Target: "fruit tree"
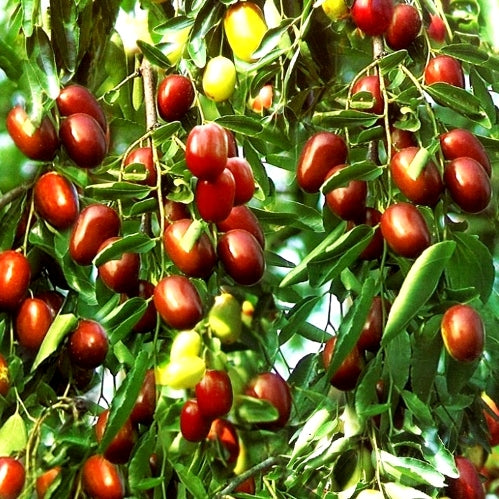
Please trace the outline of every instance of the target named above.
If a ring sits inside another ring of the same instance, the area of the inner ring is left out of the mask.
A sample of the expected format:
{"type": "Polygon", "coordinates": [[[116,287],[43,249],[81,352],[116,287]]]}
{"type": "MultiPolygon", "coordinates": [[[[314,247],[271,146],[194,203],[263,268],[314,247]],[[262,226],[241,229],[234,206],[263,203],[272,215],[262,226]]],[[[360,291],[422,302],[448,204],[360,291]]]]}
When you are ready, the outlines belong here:
{"type": "Polygon", "coordinates": [[[5,0],[0,15],[0,224],[0,498],[304,498],[479,499],[499,491],[499,301],[498,297],[499,41],[495,25],[499,12],[496,0],[5,0]]]}

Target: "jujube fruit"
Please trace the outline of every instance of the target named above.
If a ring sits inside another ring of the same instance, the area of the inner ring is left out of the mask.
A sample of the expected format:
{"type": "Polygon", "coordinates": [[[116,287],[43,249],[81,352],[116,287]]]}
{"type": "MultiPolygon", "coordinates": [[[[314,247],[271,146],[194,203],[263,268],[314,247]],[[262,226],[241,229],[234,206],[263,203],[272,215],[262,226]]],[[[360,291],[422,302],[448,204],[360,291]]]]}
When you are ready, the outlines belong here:
{"type": "Polygon", "coordinates": [[[208,314],[208,324],[213,335],[220,339],[223,344],[230,344],[235,342],[240,338],[242,331],[242,307],[238,300],[230,293],[224,292],[216,296],[208,314]]]}
{"type": "Polygon", "coordinates": [[[333,21],[337,21],[347,16],[349,12],[349,9],[344,0],[326,0],[320,4],[322,8],[327,17],[333,21]]]}
{"type": "Polygon", "coordinates": [[[234,91],[236,83],[236,69],[233,61],[221,55],[219,55],[209,60],[203,72],[202,83],[203,91],[208,98],[216,102],[221,102],[230,98],[234,91]]]}
{"type": "Polygon", "coordinates": [[[174,121],[182,119],[190,108],[194,100],[195,96],[194,88],[190,79],[185,76],[178,74],[168,74],[161,82],[158,87],[157,96],[157,105],[158,111],[162,119],[166,121],[174,121]]]}
{"type": "Polygon", "coordinates": [[[5,357],[0,353],[0,396],[6,397],[10,387],[9,368],[5,357]]]}
{"type": "Polygon", "coordinates": [[[15,325],[16,336],[20,344],[24,347],[30,350],[38,350],[40,347],[53,320],[54,315],[50,307],[41,299],[27,297],[21,304],[16,316],[15,325]]]}
{"type": "Polygon", "coordinates": [[[219,222],[227,218],[234,205],[234,200],[236,187],[234,178],[231,171],[226,167],[217,178],[210,180],[205,180],[199,179],[195,187],[194,199],[199,213],[202,219],[208,222],[219,222]]]}
{"type": "Polygon", "coordinates": [[[82,470],[82,484],[85,492],[95,499],[123,499],[125,495],[124,486],[120,475],[117,466],[112,463],[101,455],[93,455],[85,461],[82,470]]]}
{"type": "Polygon", "coordinates": [[[393,14],[394,7],[393,4],[393,0],[355,0],[350,11],[353,20],[356,26],[368,35],[375,36],[383,34],[389,27],[393,14]]]}
{"type": "Polygon", "coordinates": [[[34,205],[39,216],[56,228],[61,230],[66,229],[74,223],[79,213],[79,203],[77,191],[73,183],[63,176],[56,172],[51,171],[44,174],[36,181],[33,191],[34,205]]]}
{"type": "Polygon", "coordinates": [[[154,414],[156,407],[156,391],[155,374],[153,369],[147,369],[139,394],[135,402],[129,419],[135,424],[142,424],[149,425],[153,420],[154,414]]]}
{"type": "Polygon", "coordinates": [[[0,458],[0,499],[16,499],[21,495],[25,482],[26,474],[24,466],[20,461],[12,457],[5,456],[0,458]]]}
{"type": "Polygon", "coordinates": [[[265,237],[261,226],[257,218],[249,207],[245,205],[233,206],[229,215],[226,219],[219,222],[216,225],[219,232],[228,232],[234,229],[242,229],[247,231],[252,234],[263,248],[265,244],[265,237]]]}
{"type": "Polygon", "coordinates": [[[440,16],[436,14],[430,14],[430,21],[429,25],[427,29],[428,36],[433,40],[438,43],[443,43],[445,40],[446,32],[446,28],[444,22],[440,16]]]}
{"type": "Polygon", "coordinates": [[[202,378],[206,369],[205,361],[200,356],[190,356],[174,357],[170,356],[170,360],[166,362],[157,365],[155,369],[155,376],[156,384],[161,385],[165,385],[176,390],[180,390],[193,389],[202,378]]]}
{"type": "Polygon", "coordinates": [[[380,81],[379,76],[375,75],[371,75],[367,76],[363,76],[356,81],[352,88],[352,95],[364,92],[371,94],[372,104],[371,106],[363,110],[367,112],[371,112],[378,115],[383,114],[384,108],[384,99],[381,92],[380,81]]]}
{"type": "Polygon", "coordinates": [[[180,419],[180,427],[182,435],[185,439],[191,442],[199,442],[205,439],[210,431],[211,421],[204,418],[201,413],[196,399],[186,400],[181,410],[180,419]]]}
{"type": "Polygon", "coordinates": [[[444,344],[447,351],[455,360],[463,362],[471,362],[477,360],[483,353],[485,341],[485,330],[484,325],[480,316],[476,310],[470,306],[465,304],[458,304],[447,309],[442,318],[441,325],[441,333],[444,344]]]}
{"type": "Polygon", "coordinates": [[[453,499],[485,499],[485,492],[479,475],[473,463],[466,457],[459,455],[455,457],[455,463],[459,474],[459,478],[449,478],[446,493],[453,499]]]}
{"type": "Polygon", "coordinates": [[[366,207],[364,217],[360,222],[371,227],[376,227],[371,240],[358,257],[364,260],[372,260],[381,257],[383,252],[384,240],[382,235],[380,226],[381,216],[381,211],[371,207],[366,207]]]}
{"type": "Polygon", "coordinates": [[[424,81],[426,85],[430,85],[434,83],[446,83],[461,88],[465,87],[464,75],[461,64],[458,60],[446,55],[440,55],[430,59],[424,71],[424,81]]]}
{"type": "Polygon", "coordinates": [[[0,252],[0,310],[13,310],[20,304],[26,294],[30,283],[31,275],[31,268],[28,260],[23,254],[13,250],[5,250],[0,252]]]}
{"type": "Polygon", "coordinates": [[[130,152],[125,159],[124,165],[141,164],[145,167],[145,176],[144,180],[139,181],[138,183],[146,185],[152,187],[156,186],[157,180],[157,173],[153,157],[153,150],[149,147],[140,147],[130,152]]]}
{"type": "Polygon", "coordinates": [[[37,499],[44,499],[47,492],[61,472],[61,466],[54,466],[43,473],[37,477],[36,482],[36,487],[37,499]]]}
{"type": "Polygon", "coordinates": [[[199,408],[202,414],[205,418],[213,420],[217,418],[225,415],[231,410],[233,399],[232,385],[228,374],[224,371],[220,370],[208,369],[205,373],[200,382],[196,385],[195,390],[199,408]]]}
{"type": "Polygon", "coordinates": [[[240,450],[239,440],[236,428],[230,421],[220,418],[216,418],[211,424],[209,432],[207,436],[208,440],[219,443],[222,451],[222,461],[227,464],[232,465],[236,463],[240,450]]]}
{"type": "Polygon", "coordinates": [[[138,321],[133,327],[133,331],[137,333],[144,333],[155,329],[157,322],[157,314],[154,302],[152,299],[155,286],[149,280],[139,279],[137,291],[133,296],[136,296],[148,300],[146,310],[138,321]]]}
{"type": "Polygon", "coordinates": [[[388,46],[394,50],[407,49],[419,34],[422,24],[421,18],[416,8],[412,5],[402,3],[395,5],[391,22],[384,35],[388,46]]]}
{"type": "Polygon", "coordinates": [[[229,157],[226,164],[226,168],[231,171],[235,182],[235,188],[234,205],[241,205],[250,201],[254,195],[255,189],[255,182],[252,169],[249,163],[245,158],[235,157],[229,157]]]}
{"type": "Polygon", "coordinates": [[[170,358],[174,360],[183,357],[190,357],[199,355],[201,348],[201,336],[196,331],[191,329],[178,332],[176,336],[173,339],[170,351],[170,358]]]}
{"type": "Polygon", "coordinates": [[[103,364],[108,353],[109,343],[107,334],[103,327],[96,321],[88,319],[81,319],[75,329],[69,336],[68,349],[69,355],[71,359],[77,366],[89,369],[95,368],[103,364]]]}
{"type": "Polygon", "coordinates": [[[388,314],[389,308],[389,304],[379,296],[375,296],[371,304],[366,320],[362,329],[361,334],[357,342],[357,347],[362,351],[366,350],[374,352],[378,350],[379,348],[382,336],[384,323],[388,314]]]}

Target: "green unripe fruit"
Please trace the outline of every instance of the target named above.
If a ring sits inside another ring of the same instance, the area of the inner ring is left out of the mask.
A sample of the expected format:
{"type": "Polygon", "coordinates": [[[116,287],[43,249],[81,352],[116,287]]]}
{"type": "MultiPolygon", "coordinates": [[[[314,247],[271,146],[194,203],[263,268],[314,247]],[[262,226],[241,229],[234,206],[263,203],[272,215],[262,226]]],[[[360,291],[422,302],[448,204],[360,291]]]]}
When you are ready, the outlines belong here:
{"type": "Polygon", "coordinates": [[[214,335],[219,338],[222,343],[227,344],[232,343],[238,340],[241,334],[242,327],[241,310],[241,306],[235,297],[228,293],[223,293],[215,298],[215,301],[208,315],[208,323],[211,330],[214,335]]]}

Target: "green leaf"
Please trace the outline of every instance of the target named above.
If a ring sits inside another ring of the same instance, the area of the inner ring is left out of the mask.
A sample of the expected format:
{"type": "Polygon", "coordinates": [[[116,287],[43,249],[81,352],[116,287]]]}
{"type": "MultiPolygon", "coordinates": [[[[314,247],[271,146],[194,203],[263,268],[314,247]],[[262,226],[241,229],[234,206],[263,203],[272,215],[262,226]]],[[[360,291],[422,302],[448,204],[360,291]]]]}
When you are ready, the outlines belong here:
{"type": "Polygon", "coordinates": [[[452,478],[457,478],[459,473],[456,467],[454,455],[446,448],[439,435],[437,427],[430,427],[424,429],[421,436],[423,440],[422,451],[424,457],[434,468],[439,470],[443,474],[452,478]]]}
{"type": "Polygon", "coordinates": [[[312,312],[318,303],[322,300],[322,296],[309,296],[294,305],[294,307],[287,313],[287,322],[281,330],[279,334],[279,344],[282,345],[286,343],[295,333],[299,333],[300,328],[312,312]]]}
{"type": "Polygon", "coordinates": [[[89,185],[86,189],[86,193],[87,195],[96,199],[111,200],[115,200],[132,199],[136,198],[140,199],[145,197],[150,193],[151,189],[149,187],[122,181],[115,182],[105,182],[98,184],[89,185]]]}
{"type": "Polygon", "coordinates": [[[408,54],[406,50],[398,50],[398,51],[386,54],[379,61],[379,65],[383,73],[385,74],[392,70],[396,68],[407,58],[408,54]]]}
{"type": "Polygon", "coordinates": [[[26,426],[24,420],[17,411],[6,420],[5,421],[0,429],[0,456],[9,456],[14,453],[20,452],[25,450],[28,438],[26,426]]]}
{"type": "Polygon", "coordinates": [[[460,43],[456,44],[451,44],[441,47],[441,53],[451,56],[462,61],[470,63],[474,65],[482,66],[488,61],[490,57],[488,53],[482,50],[478,47],[470,43],[460,43]]]}
{"type": "Polygon", "coordinates": [[[273,211],[255,208],[252,209],[259,220],[269,224],[280,226],[290,226],[305,229],[309,229],[315,232],[321,232],[323,229],[323,225],[321,213],[316,209],[301,203],[293,201],[287,201],[278,204],[278,207],[273,211]]]}
{"type": "Polygon", "coordinates": [[[104,452],[116,434],[125,423],[131,412],[141,388],[149,363],[149,352],[145,350],[141,350],[136,356],[132,367],[112,398],[109,415],[104,433],[101,441],[99,445],[100,452],[104,452]]]}
{"type": "Polygon", "coordinates": [[[354,110],[342,110],[340,111],[330,111],[314,114],[312,121],[314,125],[320,126],[326,128],[338,128],[360,126],[371,127],[377,122],[378,117],[372,113],[354,110]]]}
{"type": "Polygon", "coordinates": [[[0,69],[2,69],[10,80],[17,81],[21,77],[22,73],[22,62],[15,51],[0,37],[0,69]]]}
{"type": "Polygon", "coordinates": [[[282,38],[286,33],[289,27],[293,23],[293,19],[288,19],[282,20],[280,25],[274,28],[269,29],[265,34],[258,48],[252,55],[254,59],[259,59],[265,56],[270,53],[273,49],[277,47],[282,38]]]}
{"type": "Polygon", "coordinates": [[[209,495],[205,488],[204,484],[200,477],[184,465],[177,461],[172,463],[173,466],[180,480],[185,486],[188,491],[197,499],[206,499],[209,495]]]}
{"type": "Polygon", "coordinates": [[[480,101],[476,96],[461,88],[445,83],[435,83],[424,88],[434,100],[440,104],[448,107],[461,114],[475,119],[480,118],[480,119],[487,118],[487,115],[480,101]]]}
{"type": "Polygon", "coordinates": [[[60,314],[55,317],[50,327],[45,336],[33,363],[31,369],[32,372],[46,359],[53,353],[58,350],[58,348],[61,342],[68,333],[74,329],[79,319],[73,314],[60,314]]]}
{"type": "Polygon", "coordinates": [[[263,126],[258,119],[249,116],[239,115],[225,115],[215,120],[220,125],[234,132],[240,133],[247,136],[254,137],[260,134],[263,130],[263,126]]]}
{"type": "Polygon", "coordinates": [[[389,372],[391,380],[396,387],[401,390],[406,386],[409,376],[411,361],[411,347],[409,334],[406,332],[397,335],[385,348],[385,365],[389,372]]]}
{"type": "Polygon", "coordinates": [[[149,460],[152,450],[155,446],[157,438],[157,429],[152,425],[147,432],[141,436],[136,445],[136,449],[130,462],[128,467],[129,471],[129,481],[130,487],[133,492],[143,492],[141,485],[144,481],[150,479],[151,471],[149,460]]]}
{"type": "MultiPolygon", "coordinates": [[[[141,51],[148,60],[153,64],[162,68],[167,68],[171,65],[169,61],[167,56],[156,46],[152,45],[141,40],[137,40],[136,42],[141,51]]],[[[167,46],[170,44],[163,44],[167,46]]]]}
{"type": "Polygon", "coordinates": [[[242,421],[252,424],[259,423],[266,423],[275,421],[279,418],[279,414],[275,406],[265,399],[259,399],[251,396],[239,395],[235,404],[237,417],[242,421]]]}
{"type": "Polygon", "coordinates": [[[346,186],[351,180],[365,180],[363,181],[373,180],[383,173],[383,168],[369,161],[362,161],[343,168],[329,178],[322,184],[321,189],[322,193],[325,194],[336,188],[346,186]]]}
{"type": "Polygon", "coordinates": [[[426,249],[414,262],[400,288],[399,292],[392,305],[389,313],[381,344],[386,345],[396,336],[402,332],[407,325],[433,294],[444,270],[456,247],[456,243],[452,241],[445,241],[435,244],[426,249]]]}
{"type": "Polygon", "coordinates": [[[124,339],[143,315],[147,307],[147,303],[143,298],[133,297],[128,299],[123,303],[114,309],[100,321],[103,327],[108,331],[110,338],[110,343],[114,344],[119,341],[124,339]]]}
{"type": "Polygon", "coordinates": [[[407,499],[431,499],[431,496],[415,488],[404,485],[394,482],[387,482],[382,484],[383,488],[389,499],[398,499],[402,498],[407,499]]]}
{"type": "Polygon", "coordinates": [[[93,262],[96,267],[108,261],[120,258],[125,252],[136,253],[145,253],[153,249],[156,243],[155,241],[144,234],[140,233],[135,233],[137,234],[126,235],[107,246],[95,256],[93,262]]]}
{"type": "Polygon", "coordinates": [[[407,390],[402,390],[402,397],[407,407],[411,412],[417,421],[419,421],[422,427],[434,427],[435,425],[431,412],[430,407],[423,401],[414,393],[407,390]]]}
{"type": "Polygon", "coordinates": [[[180,122],[177,121],[165,124],[164,124],[154,129],[153,133],[153,137],[154,141],[160,144],[164,142],[172,136],[179,130],[181,126],[180,122]]]}

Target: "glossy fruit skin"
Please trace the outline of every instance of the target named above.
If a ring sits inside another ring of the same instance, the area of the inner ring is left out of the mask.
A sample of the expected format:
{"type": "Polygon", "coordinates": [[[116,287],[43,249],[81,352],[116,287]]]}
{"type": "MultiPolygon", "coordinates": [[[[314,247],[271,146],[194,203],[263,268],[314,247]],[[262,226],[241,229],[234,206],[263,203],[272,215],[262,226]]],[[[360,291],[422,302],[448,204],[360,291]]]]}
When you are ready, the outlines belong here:
{"type": "Polygon", "coordinates": [[[289,420],[292,404],[292,398],[290,389],[288,383],[278,374],[271,372],[266,372],[256,375],[250,382],[246,390],[246,395],[250,396],[270,402],[278,410],[278,416],[277,420],[270,423],[266,423],[261,426],[274,430],[279,429],[285,426],[289,420]]]}
{"type": "Polygon", "coordinates": [[[238,148],[236,140],[234,135],[232,131],[228,129],[224,128],[224,131],[226,135],[227,140],[228,150],[227,154],[228,158],[235,157],[238,155],[238,148]]]}
{"type": "Polygon", "coordinates": [[[195,390],[199,408],[204,418],[212,420],[225,415],[229,412],[232,406],[233,398],[232,385],[229,376],[225,371],[220,370],[208,369],[205,373],[200,382],[196,385],[195,390]]]}
{"type": "Polygon", "coordinates": [[[362,92],[367,92],[371,94],[373,102],[372,106],[366,109],[362,110],[366,112],[371,112],[379,115],[383,114],[384,110],[384,100],[381,91],[379,76],[371,75],[369,76],[364,76],[358,79],[355,83],[352,88],[352,95],[362,92]]]}
{"type": "Polygon", "coordinates": [[[13,250],[5,250],[0,252],[0,310],[13,310],[20,304],[26,294],[30,283],[31,275],[30,265],[28,259],[22,254],[13,250]]]}
{"type": "Polygon", "coordinates": [[[54,317],[59,312],[63,305],[65,298],[61,293],[55,290],[44,290],[46,291],[41,291],[37,293],[34,297],[39,299],[45,302],[49,307],[54,317]]]}
{"type": "Polygon", "coordinates": [[[204,70],[202,81],[203,90],[206,96],[215,102],[221,102],[230,98],[234,91],[236,83],[236,69],[233,61],[221,55],[219,55],[209,60],[204,70]]]}
{"type": "Polygon", "coordinates": [[[229,157],[226,164],[226,169],[230,170],[235,180],[235,187],[234,206],[241,205],[250,201],[254,195],[255,189],[255,182],[252,169],[249,163],[245,158],[235,157],[229,157]]]}
{"type": "Polygon", "coordinates": [[[422,21],[417,10],[413,5],[405,4],[397,4],[394,8],[391,22],[385,33],[385,39],[389,47],[394,50],[407,49],[416,38],[421,30],[422,21]]]}
{"type": "Polygon", "coordinates": [[[351,9],[351,16],[356,26],[368,35],[373,36],[382,35],[389,27],[393,14],[394,7],[393,4],[393,0],[355,0],[351,9]]]}
{"type": "Polygon", "coordinates": [[[93,259],[97,254],[98,250],[102,243],[110,238],[118,235],[121,227],[121,221],[117,212],[112,208],[102,204],[94,203],[84,208],[80,213],[71,231],[69,245],[69,252],[72,259],[80,265],[90,265],[93,259]]]}
{"type": "MultiPolygon", "coordinates": [[[[123,464],[128,462],[132,451],[137,439],[137,433],[129,417],[118,431],[104,451],[104,457],[112,463],[117,464],[123,464]]],[[[94,427],[97,442],[101,443],[109,417],[109,409],[106,409],[100,414],[94,427]]]]}
{"type": "Polygon", "coordinates": [[[173,360],[183,357],[199,356],[201,349],[201,336],[194,330],[184,330],[177,333],[172,342],[170,353],[170,358],[173,360]]]}
{"type": "Polygon", "coordinates": [[[175,358],[171,356],[169,362],[163,363],[156,366],[155,373],[156,384],[168,386],[176,390],[180,390],[193,389],[202,378],[206,369],[205,360],[198,356],[186,356],[175,358]]]}
{"type": "Polygon", "coordinates": [[[366,207],[364,218],[361,222],[371,227],[376,227],[373,237],[369,243],[359,256],[360,259],[365,260],[373,260],[381,257],[383,252],[384,241],[379,224],[381,220],[381,211],[371,207],[366,207]]]}
{"type": "Polygon", "coordinates": [[[418,152],[420,147],[410,147],[401,150],[392,156],[389,166],[393,181],[403,194],[413,203],[432,207],[436,205],[442,194],[444,189],[442,178],[434,162],[429,161],[416,179],[411,178],[408,171],[412,161],[418,152]]]}
{"type": "Polygon", "coordinates": [[[63,116],[68,116],[72,114],[79,113],[88,114],[96,120],[105,133],[107,129],[107,120],[103,110],[96,98],[90,90],[83,86],[78,84],[71,84],[61,90],[56,100],[57,107],[60,115],[63,116]]]}
{"type": "Polygon", "coordinates": [[[240,338],[242,331],[242,307],[238,300],[231,293],[224,292],[216,296],[207,316],[208,321],[208,325],[212,334],[221,340],[221,344],[231,344],[235,342],[240,338]]]}
{"type": "Polygon", "coordinates": [[[383,236],[390,247],[396,254],[408,258],[415,258],[421,254],[423,250],[430,246],[431,240],[428,227],[423,217],[416,207],[410,203],[400,202],[388,207],[382,215],[380,225],[383,236]]]}
{"type": "Polygon", "coordinates": [[[146,370],[146,374],[142,386],[131,413],[130,416],[130,420],[135,424],[140,424],[149,425],[152,423],[156,406],[156,391],[155,374],[153,369],[146,370]]]}
{"type": "Polygon", "coordinates": [[[101,455],[93,455],[85,461],[82,470],[82,485],[86,493],[94,499],[123,499],[125,496],[124,486],[117,467],[112,463],[101,455]]]}
{"type": "Polygon", "coordinates": [[[438,43],[442,43],[445,41],[446,33],[446,28],[444,23],[441,17],[435,14],[430,14],[430,23],[427,29],[428,36],[433,40],[438,43]]]}
{"type": "MultiPolygon", "coordinates": [[[[98,266],[98,275],[106,285],[108,287],[117,293],[121,293],[132,294],[136,292],[138,288],[140,265],[140,257],[138,253],[125,252],[119,258],[108,261],[98,266]]],[[[108,239],[102,243],[98,250],[98,253],[110,245],[120,240],[120,237],[116,236],[108,239]]]]}
{"type": "Polygon", "coordinates": [[[465,157],[461,157],[453,160],[446,164],[444,170],[444,183],[454,202],[464,211],[470,213],[478,213],[484,210],[489,204],[492,194],[491,182],[484,168],[474,159],[465,157]]]}
{"type": "Polygon", "coordinates": [[[257,240],[263,249],[265,245],[265,237],[260,224],[257,218],[248,206],[244,205],[234,206],[229,215],[226,219],[216,224],[219,232],[228,232],[234,229],[242,229],[247,231],[253,235],[257,240]]]}
{"type": "Polygon", "coordinates": [[[20,345],[30,350],[35,351],[39,349],[53,320],[54,316],[52,311],[45,301],[40,299],[27,297],[22,303],[16,316],[15,327],[16,335],[20,345]]]}
{"type": "Polygon", "coordinates": [[[212,274],[217,260],[216,253],[208,235],[204,231],[189,251],[185,251],[182,247],[182,241],[185,234],[193,222],[191,219],[180,219],[172,223],[166,227],[163,238],[164,245],[166,252],[174,264],[185,274],[190,277],[207,278],[212,274]]]}
{"type": "Polygon", "coordinates": [[[0,352],[0,396],[5,397],[7,396],[10,386],[9,371],[7,362],[4,356],[0,352]]]}
{"type": "Polygon", "coordinates": [[[69,337],[68,350],[70,358],[77,366],[87,369],[92,369],[101,365],[104,361],[108,352],[109,344],[107,334],[103,327],[96,321],[88,319],[81,319],[76,328],[69,337]]]}
{"type": "Polygon", "coordinates": [[[349,9],[344,0],[325,0],[321,5],[322,8],[327,17],[333,21],[337,21],[337,20],[345,18],[349,13],[349,9]]]}
{"type": "Polygon", "coordinates": [[[20,106],[16,106],[9,111],[6,120],[7,131],[17,147],[24,155],[33,160],[44,161],[50,161],[54,158],[59,146],[59,139],[55,128],[50,118],[44,117],[39,126],[31,136],[25,129],[29,129],[30,119],[24,108],[20,106]]]}
{"type": "MultiPolygon", "coordinates": [[[[352,180],[346,186],[336,188],[325,194],[325,201],[330,210],[339,217],[345,220],[352,220],[357,221],[363,219],[365,214],[367,191],[367,182],[359,180],[352,180]]],[[[345,165],[337,165],[330,170],[326,176],[326,180],[347,166],[345,165]]]]}
{"type": "Polygon", "coordinates": [[[149,301],[146,310],[140,319],[133,327],[133,331],[136,333],[143,333],[155,330],[157,322],[157,312],[152,298],[154,293],[154,284],[147,280],[139,279],[137,293],[133,295],[149,301]]]}
{"type": "Polygon", "coordinates": [[[229,44],[235,56],[246,62],[252,62],[254,59],[252,55],[259,46],[264,36],[268,29],[262,12],[258,5],[250,1],[239,1],[232,5],[228,8],[224,17],[224,30],[229,44]]]}
{"type": "Polygon", "coordinates": [[[446,160],[453,160],[462,157],[469,157],[479,162],[485,170],[490,178],[492,169],[489,156],[479,139],[471,132],[462,128],[455,128],[445,133],[440,136],[440,144],[443,155],[446,160]]]}
{"type": "Polygon", "coordinates": [[[399,151],[402,149],[409,147],[417,146],[417,142],[415,138],[414,133],[410,131],[392,127],[391,130],[391,145],[395,151],[399,151]]]}
{"type": "Polygon", "coordinates": [[[369,350],[367,351],[376,352],[379,348],[383,332],[384,320],[388,316],[389,304],[379,296],[374,296],[368,315],[360,336],[357,342],[357,346],[360,351],[369,350]]]}
{"type": "MultiPolygon", "coordinates": [[[[356,385],[364,366],[364,361],[357,346],[355,346],[349,353],[332,376],[330,380],[331,385],[340,390],[345,391],[353,390],[356,385]]],[[[328,369],[332,358],[337,338],[333,335],[326,343],[322,355],[323,363],[326,370],[328,369]]]]}
{"type": "Polygon", "coordinates": [[[101,164],[107,152],[107,141],[105,133],[95,119],[88,114],[80,113],[75,113],[62,120],[59,132],[59,137],[69,156],[74,162],[78,166],[82,168],[93,168],[101,164]]]}
{"type": "Polygon", "coordinates": [[[0,499],[17,499],[21,494],[25,481],[26,474],[24,466],[21,462],[14,458],[5,456],[6,457],[0,457],[0,499]]]}
{"type": "Polygon", "coordinates": [[[228,157],[228,145],[226,132],[221,126],[215,123],[209,123],[201,125],[196,125],[189,133],[186,143],[185,157],[187,166],[193,175],[203,180],[214,180],[222,173],[225,168],[228,157]]]}
{"type": "Polygon", "coordinates": [[[203,315],[203,309],[201,299],[197,290],[187,277],[175,275],[165,277],[158,282],[155,288],[154,295],[154,302],[158,312],[167,325],[180,330],[187,329],[192,329],[201,319],[203,315]]]}
{"type": "Polygon", "coordinates": [[[165,223],[168,224],[181,219],[190,219],[191,217],[188,209],[186,204],[179,202],[174,201],[167,199],[164,204],[165,223]]]}
{"type": "Polygon", "coordinates": [[[251,108],[254,112],[261,113],[266,109],[270,109],[272,105],[273,99],[273,88],[272,84],[264,84],[260,89],[258,93],[252,101],[250,101],[251,105],[251,108]]]}
{"type": "Polygon", "coordinates": [[[344,164],[346,160],[348,152],[347,146],[345,140],[339,135],[329,132],[318,132],[309,138],[302,149],[298,162],[297,169],[297,181],[300,188],[306,192],[311,193],[318,192],[326,177],[331,168],[337,165],[344,164]]]}
{"type": "Polygon", "coordinates": [[[79,213],[79,201],[77,192],[73,183],[57,172],[52,171],[44,174],[36,181],[33,192],[35,208],[39,216],[56,228],[62,230],[69,228],[75,221],[79,213]]]}
{"type": "Polygon", "coordinates": [[[181,120],[190,108],[195,98],[194,88],[190,79],[185,76],[178,74],[170,74],[165,77],[158,86],[157,99],[157,106],[159,114],[163,120],[170,122],[173,121],[181,120]]]}
{"type": "Polygon", "coordinates": [[[239,441],[237,431],[234,425],[230,421],[220,418],[216,418],[211,424],[209,432],[207,436],[208,440],[218,442],[221,446],[223,454],[222,458],[224,463],[231,465],[235,464],[239,455],[240,449],[239,441]]]}
{"type": "Polygon", "coordinates": [[[440,55],[430,59],[424,71],[424,80],[426,85],[429,85],[440,82],[445,83],[461,88],[465,88],[465,84],[464,75],[461,64],[459,61],[450,56],[444,55],[440,55]]]}
{"type": "Polygon", "coordinates": [[[459,477],[449,479],[446,491],[447,495],[453,499],[485,499],[485,493],[478,472],[470,460],[463,456],[455,456],[455,463],[459,473],[459,477]]]}
{"type": "Polygon", "coordinates": [[[447,309],[442,318],[441,325],[442,338],[447,351],[455,360],[463,362],[472,362],[478,359],[483,353],[485,340],[485,329],[481,318],[474,308],[465,304],[458,304],[447,309]]]}
{"type": "Polygon", "coordinates": [[[153,158],[153,150],[149,147],[141,147],[136,149],[135,149],[128,154],[125,160],[124,164],[128,165],[136,163],[143,164],[145,168],[146,172],[146,178],[138,182],[138,183],[146,185],[152,187],[156,186],[157,182],[157,173],[153,158]]]}
{"type": "Polygon", "coordinates": [[[265,262],[263,250],[254,236],[245,230],[241,229],[233,229],[220,237],[217,247],[217,253],[227,274],[231,276],[238,284],[245,285],[253,285],[259,282],[263,276],[265,269],[265,262]]]}
{"type": "Polygon", "coordinates": [[[185,402],[182,408],[180,416],[180,427],[182,435],[185,439],[191,442],[199,442],[205,439],[208,435],[211,425],[211,421],[204,418],[201,413],[198,403],[196,399],[192,399],[185,402]]]}
{"type": "Polygon", "coordinates": [[[194,199],[199,213],[202,219],[208,222],[220,222],[228,217],[234,205],[234,200],[236,188],[234,177],[229,169],[225,168],[219,176],[212,180],[198,180],[195,190],[194,199]]]}
{"type": "Polygon", "coordinates": [[[56,466],[44,472],[44,473],[37,477],[36,484],[36,491],[38,499],[43,499],[47,492],[50,487],[62,470],[60,466],[56,466]]]}
{"type": "Polygon", "coordinates": [[[251,476],[237,486],[234,490],[234,492],[239,493],[245,493],[250,495],[254,495],[256,490],[255,477],[251,476]]]}

